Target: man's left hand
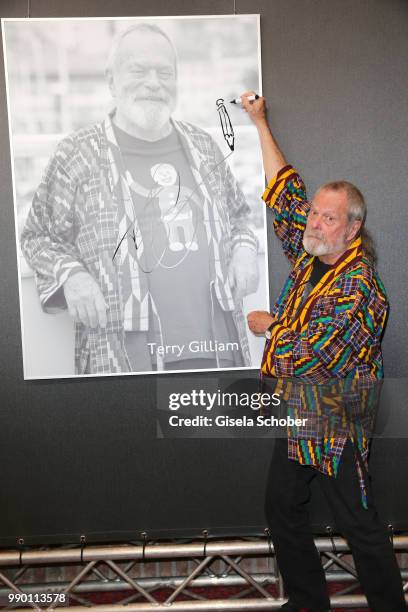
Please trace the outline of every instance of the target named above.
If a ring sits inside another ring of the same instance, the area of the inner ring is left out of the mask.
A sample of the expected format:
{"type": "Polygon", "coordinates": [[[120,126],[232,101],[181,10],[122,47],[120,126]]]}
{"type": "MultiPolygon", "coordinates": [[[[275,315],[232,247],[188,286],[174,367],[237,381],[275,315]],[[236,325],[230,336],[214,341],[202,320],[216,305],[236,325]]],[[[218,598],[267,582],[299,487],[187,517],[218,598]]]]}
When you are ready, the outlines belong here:
{"type": "Polygon", "coordinates": [[[247,319],[249,328],[253,333],[258,334],[264,334],[274,321],[274,319],[269,312],[265,311],[252,311],[247,315],[247,319]]]}
{"type": "Polygon", "coordinates": [[[259,283],[259,272],[257,260],[257,254],[252,248],[245,246],[237,246],[233,252],[228,273],[230,284],[234,291],[233,292],[235,300],[240,301],[243,297],[256,291],[259,283]]]}

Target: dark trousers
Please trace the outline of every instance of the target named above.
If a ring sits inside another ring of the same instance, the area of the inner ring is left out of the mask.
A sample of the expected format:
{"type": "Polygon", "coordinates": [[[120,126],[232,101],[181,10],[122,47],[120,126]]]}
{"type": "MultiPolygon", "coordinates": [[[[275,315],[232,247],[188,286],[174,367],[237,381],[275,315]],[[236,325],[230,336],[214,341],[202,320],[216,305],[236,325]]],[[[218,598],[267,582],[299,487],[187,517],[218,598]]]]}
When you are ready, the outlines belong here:
{"type": "Polygon", "coordinates": [[[312,468],[287,459],[287,439],[277,439],[269,473],[266,494],[266,515],[272,538],[279,568],[282,575],[287,595],[293,604],[320,612],[331,608],[324,573],[319,555],[315,546],[309,522],[307,504],[310,497],[310,484],[313,478],[317,478],[332,511],[337,528],[347,540],[353,555],[358,576],[372,612],[400,612],[406,609],[400,573],[386,529],[379,519],[374,505],[368,473],[365,477],[368,497],[368,510],[362,506],[360,489],[355,465],[353,445],[348,441],[341,459],[337,478],[329,477],[312,468]]]}

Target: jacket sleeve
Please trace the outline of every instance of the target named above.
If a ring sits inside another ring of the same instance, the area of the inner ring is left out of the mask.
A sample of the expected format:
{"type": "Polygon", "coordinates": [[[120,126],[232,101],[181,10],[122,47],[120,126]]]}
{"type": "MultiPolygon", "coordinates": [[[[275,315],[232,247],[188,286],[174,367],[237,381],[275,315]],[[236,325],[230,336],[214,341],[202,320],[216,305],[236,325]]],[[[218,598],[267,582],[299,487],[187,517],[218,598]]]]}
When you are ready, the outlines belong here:
{"type": "Polygon", "coordinates": [[[306,382],[315,383],[325,382],[331,378],[343,378],[353,371],[357,365],[370,362],[370,352],[377,353],[388,309],[386,295],[380,291],[377,286],[359,275],[347,274],[340,278],[327,295],[320,299],[305,330],[297,332],[277,322],[273,327],[271,339],[266,345],[262,365],[262,373],[276,377],[296,377],[306,382]]]}
{"type": "Polygon", "coordinates": [[[213,141],[215,152],[215,156],[216,164],[220,169],[222,183],[221,187],[227,195],[227,209],[231,226],[231,246],[232,250],[238,246],[247,246],[257,252],[258,250],[258,241],[254,233],[249,229],[248,224],[250,217],[250,208],[243,193],[230,168],[228,162],[223,159],[223,156],[217,144],[213,141]]]}
{"type": "Polygon", "coordinates": [[[263,194],[262,197],[268,207],[272,209],[275,215],[274,226],[275,233],[280,240],[284,251],[289,260],[293,264],[304,251],[302,242],[307,220],[307,216],[311,205],[308,203],[304,184],[300,176],[290,164],[281,169],[275,177],[270,181],[263,194]]]}
{"type": "Polygon", "coordinates": [[[43,178],[35,195],[21,237],[21,249],[28,263],[33,270],[42,308],[46,312],[55,312],[67,307],[61,289],[68,277],[75,273],[86,269],[79,256],[75,244],[74,206],[81,206],[82,190],[80,181],[73,170],[77,161],[73,163],[76,154],[72,139],[68,138],[61,142],[46,168],[43,178]]]}

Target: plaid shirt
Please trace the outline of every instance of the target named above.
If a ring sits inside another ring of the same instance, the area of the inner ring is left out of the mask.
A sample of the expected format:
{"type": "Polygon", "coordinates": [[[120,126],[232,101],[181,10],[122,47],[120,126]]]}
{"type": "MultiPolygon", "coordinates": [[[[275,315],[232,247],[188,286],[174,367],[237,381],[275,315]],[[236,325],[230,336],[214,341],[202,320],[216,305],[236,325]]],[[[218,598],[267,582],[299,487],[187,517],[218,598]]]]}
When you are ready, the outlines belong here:
{"type": "Polygon", "coordinates": [[[272,337],[266,344],[262,364],[262,375],[278,378],[288,403],[289,412],[308,418],[307,427],[289,429],[288,457],[312,466],[329,475],[336,475],[343,450],[348,437],[352,438],[360,452],[355,455],[362,485],[362,474],[359,458],[366,463],[368,454],[368,442],[365,434],[372,424],[372,409],[379,390],[378,382],[383,375],[381,340],[388,309],[387,297],[380,278],[362,250],[361,241],[359,236],[304,300],[306,285],[311,274],[314,258],[304,251],[302,240],[310,207],[302,180],[292,166],[285,166],[268,185],[263,195],[264,202],[275,212],[274,231],[281,241],[285,253],[294,266],[272,311],[277,321],[272,329],[272,337]],[[333,400],[337,406],[337,410],[333,410],[333,400]]]}
{"type": "MultiPolygon", "coordinates": [[[[130,197],[129,188],[119,161],[120,155],[111,124],[111,117],[107,117],[105,121],[79,131],[62,140],[49,162],[41,183],[35,195],[21,238],[21,247],[27,261],[34,271],[42,308],[47,312],[54,312],[67,307],[61,289],[67,278],[79,271],[89,271],[98,282],[108,305],[106,329],[87,327],[80,323],[75,324],[75,370],[78,375],[87,372],[96,374],[131,371],[131,367],[124,346],[125,333],[123,324],[124,308],[122,291],[123,267],[112,257],[119,242],[119,222],[123,217],[126,201],[130,197]]],[[[236,324],[245,365],[250,365],[250,356],[244,317],[239,304],[235,304],[228,279],[228,266],[235,246],[246,244],[257,250],[257,240],[247,227],[249,207],[227,164],[222,162],[222,155],[212,138],[202,130],[185,122],[173,121],[203,200],[203,214],[208,243],[211,285],[223,310],[231,312],[236,324]]],[[[149,324],[147,278],[137,267],[133,266],[132,284],[134,291],[135,330],[148,330],[149,324]]],[[[161,331],[158,315],[154,313],[153,329],[161,331]]]]}

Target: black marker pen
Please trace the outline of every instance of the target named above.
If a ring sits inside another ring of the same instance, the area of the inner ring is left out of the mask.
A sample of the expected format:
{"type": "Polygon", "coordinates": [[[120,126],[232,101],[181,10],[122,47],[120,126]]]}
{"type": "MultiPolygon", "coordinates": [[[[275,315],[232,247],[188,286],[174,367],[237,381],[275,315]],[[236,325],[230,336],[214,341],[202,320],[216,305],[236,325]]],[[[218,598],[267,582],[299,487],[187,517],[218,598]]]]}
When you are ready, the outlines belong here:
{"type": "MultiPolygon", "coordinates": [[[[250,101],[254,101],[260,98],[258,94],[254,94],[256,95],[251,95],[247,97],[247,100],[250,101]]],[[[241,104],[241,98],[238,98],[231,100],[230,103],[235,104],[241,104]]]]}

